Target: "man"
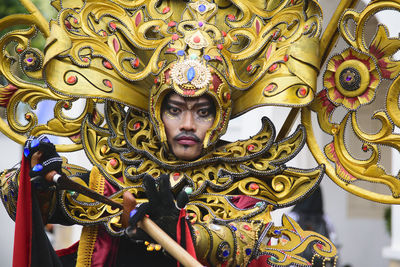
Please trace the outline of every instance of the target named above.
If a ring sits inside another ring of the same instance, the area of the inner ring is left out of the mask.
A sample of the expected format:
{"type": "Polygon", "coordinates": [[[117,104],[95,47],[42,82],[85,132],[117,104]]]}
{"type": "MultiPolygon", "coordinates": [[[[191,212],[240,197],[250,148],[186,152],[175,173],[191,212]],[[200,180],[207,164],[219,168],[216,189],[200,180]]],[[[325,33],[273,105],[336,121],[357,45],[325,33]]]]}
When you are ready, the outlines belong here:
{"type": "MultiPolygon", "coordinates": [[[[24,70],[35,77],[44,77],[47,87],[43,95],[57,101],[55,114],[60,116],[48,123],[48,132],[71,138],[75,143],[66,150],[83,149],[94,167],[89,171],[61,160],[52,144],[42,136],[29,138],[25,145],[23,162],[29,161],[26,169],[3,172],[1,196],[11,217],[32,217],[33,227],[29,230],[43,228],[40,221],[84,225],[79,243],[58,253],[65,266],[164,266],[176,263],[135,224],[146,214],[166,232],[190,251],[194,245],[196,258],[204,265],[219,266],[268,266],[272,264],[309,266],[309,262],[298,255],[313,242],[318,242],[314,249],[321,257],[333,258],[336,250],[327,239],[314,233],[304,232],[286,216],[281,227],[274,226],[270,217],[271,209],[287,206],[306,196],[319,182],[323,174],[323,165],[306,171],[288,167],[284,164],[295,156],[304,144],[304,131],[301,127],[290,137],[275,143],[273,124],[264,117],[261,131],[249,139],[228,143],[220,141],[227,128],[230,118],[267,103],[279,103],[296,106],[308,104],[313,99],[306,89],[313,84],[295,89],[316,75],[314,68],[295,56],[308,42],[312,43],[315,32],[308,25],[318,25],[318,4],[313,1],[296,1],[287,6],[278,1],[268,1],[267,12],[259,10],[259,2],[247,3],[251,8],[245,9],[233,2],[193,1],[161,1],[159,5],[147,0],[142,3],[130,0],[122,3],[91,1],[57,1],[53,4],[59,11],[58,21],[52,21],[44,58],[34,49],[19,54],[24,70]],[[78,192],[54,188],[52,182],[55,172],[62,172],[75,181],[124,205],[123,211],[97,202],[78,192]],[[65,119],[60,112],[80,96],[88,100],[83,115],[75,120],[65,119]],[[22,185],[29,187],[33,177],[34,190],[39,196],[39,203],[18,208],[16,215],[17,191],[19,206],[22,185]],[[299,17],[307,26],[282,30],[280,17],[295,11],[296,21],[299,17]],[[293,66],[304,66],[301,77],[296,76],[293,66]],[[99,115],[98,103],[104,104],[104,116],[99,115]],[[285,86],[278,86],[276,77],[282,77],[285,86]],[[242,14],[239,20],[232,14],[242,14]],[[32,206],[32,216],[27,211],[32,206]],[[298,40],[301,48],[295,46],[298,40]]],[[[50,251],[43,244],[27,235],[27,241],[32,240],[32,263],[43,266],[60,265],[58,258],[51,253],[47,262],[37,252],[50,251]]],[[[42,132],[41,127],[29,126],[20,131],[42,132]]],[[[15,49],[22,52],[26,45],[21,43],[15,49]]],[[[18,93],[30,92],[31,84],[18,93]]],[[[17,87],[10,86],[9,98],[17,87]]],[[[14,40],[27,40],[25,35],[14,40]]],[[[23,242],[15,251],[22,250],[23,242]]]]}

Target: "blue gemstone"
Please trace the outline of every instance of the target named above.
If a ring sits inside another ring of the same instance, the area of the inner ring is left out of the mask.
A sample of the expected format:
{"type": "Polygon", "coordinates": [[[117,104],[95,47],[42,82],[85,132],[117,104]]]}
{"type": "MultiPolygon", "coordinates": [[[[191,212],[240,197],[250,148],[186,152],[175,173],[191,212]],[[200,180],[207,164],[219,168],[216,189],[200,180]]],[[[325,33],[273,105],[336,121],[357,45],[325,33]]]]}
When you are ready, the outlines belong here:
{"type": "Polygon", "coordinates": [[[137,209],[133,209],[130,213],[130,217],[132,217],[137,213],[137,209]]]}
{"type": "Polygon", "coordinates": [[[203,58],[207,61],[211,60],[211,57],[208,55],[204,55],[203,58]]]}
{"type": "Polygon", "coordinates": [[[249,248],[248,247],[245,251],[246,255],[248,255],[248,257],[251,253],[253,251],[249,248]]]}
{"type": "Polygon", "coordinates": [[[40,143],[41,142],[37,139],[33,139],[31,143],[31,148],[37,147],[40,143]]]}
{"type": "Polygon", "coordinates": [[[24,156],[27,157],[29,156],[30,152],[29,148],[24,148],[24,156]]]}
{"type": "Polygon", "coordinates": [[[279,235],[281,234],[281,231],[279,230],[274,230],[274,234],[279,235]]]}
{"type": "Polygon", "coordinates": [[[32,169],[32,171],[37,172],[41,171],[43,168],[44,167],[40,164],[36,164],[32,169]]]}
{"type": "Polygon", "coordinates": [[[8,200],[8,199],[7,195],[4,195],[4,201],[7,202],[8,200]]]}
{"type": "Polygon", "coordinates": [[[177,51],[177,54],[180,56],[184,56],[185,55],[185,51],[184,50],[181,50],[177,51]]]}
{"type": "Polygon", "coordinates": [[[198,10],[201,12],[207,11],[206,10],[206,6],[203,4],[202,4],[198,6],[198,10]]]}
{"type": "Polygon", "coordinates": [[[10,191],[12,197],[13,195],[13,198],[15,194],[14,191],[10,191]]]}
{"type": "Polygon", "coordinates": [[[191,67],[188,71],[187,74],[187,78],[190,83],[195,77],[196,73],[196,72],[194,68],[195,67],[191,67]]]}
{"type": "Polygon", "coordinates": [[[237,228],[235,226],[231,225],[232,229],[235,231],[237,231],[237,228]]]}
{"type": "Polygon", "coordinates": [[[225,257],[228,257],[230,253],[229,250],[224,250],[222,254],[224,258],[225,257]]]}
{"type": "Polygon", "coordinates": [[[50,143],[50,140],[46,137],[44,137],[41,141],[45,142],[46,143],[50,143]]]}

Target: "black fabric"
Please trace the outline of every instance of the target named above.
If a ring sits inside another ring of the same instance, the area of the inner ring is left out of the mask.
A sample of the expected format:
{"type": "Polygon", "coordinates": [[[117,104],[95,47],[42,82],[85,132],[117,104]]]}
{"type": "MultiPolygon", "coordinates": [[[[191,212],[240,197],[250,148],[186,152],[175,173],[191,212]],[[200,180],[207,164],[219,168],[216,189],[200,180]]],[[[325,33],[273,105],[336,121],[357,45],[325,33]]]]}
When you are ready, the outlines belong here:
{"type": "Polygon", "coordinates": [[[32,198],[32,239],[31,262],[31,267],[44,267],[42,266],[51,267],[61,267],[63,266],[60,260],[50,242],[45,232],[41,214],[38,201],[35,195],[33,193],[32,198]]]}
{"type": "Polygon", "coordinates": [[[140,267],[151,267],[155,266],[172,267],[177,267],[177,262],[172,257],[166,254],[162,251],[152,251],[150,252],[146,250],[146,246],[143,244],[135,243],[125,237],[121,237],[118,251],[117,260],[115,267],[133,267],[131,266],[140,267]]]}
{"type": "MultiPolygon", "coordinates": [[[[170,186],[169,175],[163,174],[157,179],[158,185],[152,176],[146,175],[143,179],[143,184],[145,188],[146,195],[149,201],[139,206],[136,210],[136,214],[131,217],[129,222],[130,226],[127,232],[129,236],[132,240],[144,240],[154,242],[142,229],[136,227],[137,222],[141,220],[146,214],[162,229],[174,239],[176,240],[176,227],[179,216],[179,211],[175,203],[173,194],[170,186]]],[[[188,201],[188,196],[183,190],[177,197],[179,206],[185,206],[188,201]]]]}
{"type": "Polygon", "coordinates": [[[300,202],[296,204],[292,211],[301,214],[323,215],[324,213],[323,206],[323,202],[321,190],[319,185],[311,195],[300,202]]]}

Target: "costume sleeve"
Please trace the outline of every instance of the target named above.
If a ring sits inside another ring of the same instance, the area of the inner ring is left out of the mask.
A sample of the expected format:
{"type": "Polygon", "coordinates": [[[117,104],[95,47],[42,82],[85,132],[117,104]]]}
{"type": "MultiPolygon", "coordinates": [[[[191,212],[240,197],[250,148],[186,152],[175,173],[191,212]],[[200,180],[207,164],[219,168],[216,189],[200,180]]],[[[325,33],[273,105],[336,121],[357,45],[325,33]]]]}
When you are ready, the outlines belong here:
{"type": "Polygon", "coordinates": [[[195,237],[195,242],[196,254],[199,260],[204,264],[215,266],[247,266],[255,251],[259,246],[259,242],[261,242],[260,235],[265,228],[264,224],[258,221],[238,221],[225,224],[207,223],[206,224],[198,223],[193,225],[195,237]]]}
{"type": "MultiPolygon", "coordinates": [[[[58,192],[55,185],[43,186],[42,182],[37,184],[33,184],[32,188],[34,191],[39,204],[44,224],[49,223],[57,223],[65,225],[70,225],[74,223],[64,215],[59,205],[59,201],[58,192]]],[[[11,219],[15,221],[17,205],[19,182],[20,169],[17,165],[17,167],[3,171],[0,175],[0,196],[4,206],[11,219]]],[[[64,160],[62,171],[69,176],[73,176],[73,180],[81,180],[81,183],[87,183],[89,178],[89,172],[86,170],[77,166],[69,164],[64,160]]]]}
{"type": "Polygon", "coordinates": [[[194,231],[196,255],[200,262],[209,266],[256,266],[260,267],[277,266],[313,266],[314,262],[331,262],[335,266],[337,258],[337,252],[335,247],[329,239],[313,231],[305,231],[292,219],[284,214],[282,221],[282,226],[276,226],[270,221],[248,220],[240,220],[227,223],[221,223],[217,221],[206,223],[196,223],[193,225],[194,231]],[[313,254],[311,258],[307,259],[302,256],[304,252],[308,248],[312,248],[313,254]]]}
{"type": "Polygon", "coordinates": [[[1,173],[0,178],[0,196],[2,200],[4,206],[7,212],[11,218],[15,221],[16,215],[16,210],[18,194],[18,183],[19,169],[17,168],[12,168],[14,169],[5,170],[1,173]]]}

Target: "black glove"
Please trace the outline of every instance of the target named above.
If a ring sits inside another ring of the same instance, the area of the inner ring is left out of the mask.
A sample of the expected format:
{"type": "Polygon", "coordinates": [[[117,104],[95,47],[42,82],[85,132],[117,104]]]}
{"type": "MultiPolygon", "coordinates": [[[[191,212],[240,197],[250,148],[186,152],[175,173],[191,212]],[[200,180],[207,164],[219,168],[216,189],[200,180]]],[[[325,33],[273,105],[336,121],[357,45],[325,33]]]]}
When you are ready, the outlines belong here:
{"type": "Polygon", "coordinates": [[[131,216],[129,222],[130,225],[126,232],[128,236],[131,240],[140,241],[144,240],[152,242],[154,241],[141,229],[136,227],[136,225],[146,214],[163,230],[174,239],[176,239],[176,229],[180,211],[180,209],[185,207],[189,200],[187,193],[183,189],[178,195],[176,199],[176,205],[175,203],[173,193],[172,193],[168,174],[163,174],[158,179],[158,187],[157,189],[156,181],[152,176],[147,175],[143,178],[143,182],[149,202],[143,204],[131,212],[131,216]]]}
{"type": "Polygon", "coordinates": [[[38,151],[42,151],[42,155],[40,159],[41,163],[39,163],[32,168],[29,173],[30,177],[33,178],[35,184],[42,186],[46,183],[44,178],[48,172],[55,170],[57,173],[61,173],[62,159],[56,151],[55,147],[46,136],[42,135],[37,137],[30,136],[25,143],[24,150],[24,154],[30,165],[32,155],[38,151]],[[40,177],[42,178],[35,178],[40,177]]]}

